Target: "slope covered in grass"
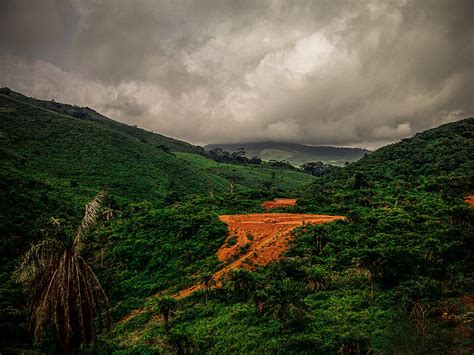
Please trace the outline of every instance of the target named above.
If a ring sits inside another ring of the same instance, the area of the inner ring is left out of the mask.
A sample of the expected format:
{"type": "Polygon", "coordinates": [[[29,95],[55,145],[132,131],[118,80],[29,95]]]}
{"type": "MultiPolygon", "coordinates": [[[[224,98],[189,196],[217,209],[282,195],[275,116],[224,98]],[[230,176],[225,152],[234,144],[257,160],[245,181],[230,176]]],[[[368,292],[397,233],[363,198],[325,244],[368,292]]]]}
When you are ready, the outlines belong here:
{"type": "MultiPolygon", "coordinates": [[[[268,183],[267,193],[274,191],[286,193],[311,180],[309,175],[275,167],[243,166],[218,164],[202,155],[202,150],[187,143],[151,133],[113,121],[91,110],[53,102],[35,100],[11,92],[0,95],[0,233],[0,283],[5,286],[0,289],[1,308],[0,315],[0,347],[26,341],[25,301],[19,287],[12,280],[12,274],[20,256],[32,242],[39,241],[51,232],[53,222],[58,220],[66,234],[71,232],[80,218],[84,206],[99,190],[106,189],[110,197],[107,208],[136,211],[130,204],[147,201],[156,208],[164,208],[178,201],[185,201],[191,196],[205,196],[229,191],[230,182],[235,180],[235,193],[251,191],[268,183]]],[[[192,246],[181,244],[179,238],[170,250],[176,258],[165,259],[160,248],[167,238],[171,244],[178,224],[190,224],[191,232],[215,221],[208,212],[206,220],[171,211],[158,214],[165,219],[156,218],[162,224],[176,217],[176,223],[164,231],[154,230],[148,235],[140,231],[143,226],[130,217],[123,218],[126,229],[118,228],[113,242],[124,240],[117,251],[132,259],[141,260],[140,268],[136,270],[125,262],[127,270],[140,271],[139,278],[125,281],[131,274],[119,268],[123,283],[116,284],[128,290],[125,295],[132,305],[135,295],[148,295],[161,288],[169,286],[176,274],[172,272],[154,279],[150,276],[160,264],[157,259],[165,261],[167,270],[178,270],[208,257],[206,244],[218,243],[219,239],[207,240],[213,236],[203,235],[205,242],[192,246]],[[146,262],[138,256],[140,248],[129,246],[145,235],[147,242],[142,244],[146,262]],[[181,254],[186,248],[196,255],[192,258],[187,254],[181,254]],[[138,239],[127,239],[130,235],[138,239]]],[[[248,205],[257,206],[259,201],[249,201],[248,205]]]]}
{"type": "Polygon", "coordinates": [[[25,96],[8,88],[0,88],[0,93],[17,101],[58,113],[70,116],[82,120],[94,122],[111,129],[137,139],[144,143],[165,147],[170,150],[175,151],[189,152],[199,154],[204,152],[203,148],[192,145],[186,142],[175,139],[159,134],[150,132],[137,127],[118,122],[107,117],[88,107],[82,107],[53,101],[42,100],[25,96]]]}
{"type": "Polygon", "coordinates": [[[211,291],[207,297],[201,292],[179,301],[175,316],[164,326],[159,310],[152,301],[147,311],[125,323],[116,326],[110,347],[120,353],[155,351],[293,353],[416,353],[424,354],[467,353],[472,352],[472,323],[474,287],[474,252],[474,213],[464,201],[464,195],[473,192],[473,119],[466,119],[425,132],[415,137],[381,149],[349,167],[331,170],[300,191],[297,211],[309,213],[330,212],[348,216],[347,220],[320,226],[306,226],[298,230],[285,258],[251,273],[240,271],[231,275],[222,288],[211,291]]]}
{"type": "Polygon", "coordinates": [[[291,193],[296,188],[308,183],[313,180],[313,177],[296,170],[292,170],[273,166],[259,165],[243,165],[222,163],[211,160],[199,155],[187,153],[176,153],[176,155],[184,160],[192,166],[202,172],[223,178],[226,182],[231,180],[235,181],[235,185],[242,189],[267,190],[275,190],[280,193],[287,194],[291,193]]]}

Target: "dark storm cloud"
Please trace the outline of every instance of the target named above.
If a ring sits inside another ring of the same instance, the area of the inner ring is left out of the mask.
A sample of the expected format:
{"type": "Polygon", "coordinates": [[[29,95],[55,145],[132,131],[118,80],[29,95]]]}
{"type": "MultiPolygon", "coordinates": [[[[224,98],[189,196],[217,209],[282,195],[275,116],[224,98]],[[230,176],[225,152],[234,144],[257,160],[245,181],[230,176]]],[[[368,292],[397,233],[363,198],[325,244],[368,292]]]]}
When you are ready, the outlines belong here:
{"type": "Polygon", "coordinates": [[[473,115],[472,91],[474,80],[473,58],[474,28],[472,24],[473,2],[469,0],[369,1],[190,1],[37,1],[4,1],[0,5],[0,69],[0,82],[31,95],[91,106],[119,120],[197,143],[225,141],[280,140],[320,144],[354,145],[375,147],[440,124],[473,115]]]}

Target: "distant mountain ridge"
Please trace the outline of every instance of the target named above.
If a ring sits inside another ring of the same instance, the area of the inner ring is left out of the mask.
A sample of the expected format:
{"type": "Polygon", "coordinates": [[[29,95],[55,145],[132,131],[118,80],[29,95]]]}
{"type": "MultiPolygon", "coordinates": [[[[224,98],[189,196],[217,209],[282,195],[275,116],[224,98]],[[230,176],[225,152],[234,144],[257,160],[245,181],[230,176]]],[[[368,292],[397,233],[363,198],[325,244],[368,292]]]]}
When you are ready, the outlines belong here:
{"type": "Polygon", "coordinates": [[[247,156],[250,157],[256,156],[266,161],[273,160],[287,160],[292,164],[298,166],[308,162],[322,161],[329,164],[338,165],[343,165],[347,162],[355,162],[372,151],[366,149],[345,147],[323,146],[311,146],[302,144],[282,142],[275,142],[270,141],[266,142],[241,143],[231,144],[211,144],[204,147],[208,151],[216,148],[220,148],[231,153],[236,151],[241,148],[244,148],[247,156]]]}

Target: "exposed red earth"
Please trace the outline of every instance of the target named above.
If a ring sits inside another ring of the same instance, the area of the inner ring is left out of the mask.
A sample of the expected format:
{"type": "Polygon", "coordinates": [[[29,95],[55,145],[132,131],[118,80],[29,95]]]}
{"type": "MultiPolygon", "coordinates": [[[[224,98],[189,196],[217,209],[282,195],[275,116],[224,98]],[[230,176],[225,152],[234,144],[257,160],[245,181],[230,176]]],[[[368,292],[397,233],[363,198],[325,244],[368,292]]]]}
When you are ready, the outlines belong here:
{"type": "Polygon", "coordinates": [[[266,201],[262,203],[262,206],[267,209],[277,208],[286,207],[290,207],[295,206],[297,201],[296,199],[282,198],[274,198],[276,199],[270,201],[266,201]]]}
{"type": "MultiPolygon", "coordinates": [[[[222,284],[224,276],[231,271],[242,267],[252,271],[259,266],[264,266],[275,260],[279,259],[286,250],[292,238],[291,231],[296,228],[305,225],[313,225],[331,222],[337,220],[346,219],[342,216],[307,214],[277,213],[264,213],[260,214],[249,214],[223,215],[219,216],[220,220],[227,224],[229,233],[224,243],[216,253],[217,258],[226,265],[212,276],[218,287],[222,284]]],[[[268,201],[263,205],[279,207],[295,205],[297,199],[276,199],[272,201],[268,201]]],[[[194,292],[202,288],[201,284],[196,284],[173,295],[177,299],[185,298],[194,292]]],[[[136,309],[119,321],[123,322],[141,313],[146,309],[136,309]]],[[[160,297],[161,292],[155,296],[160,297]]]]}
{"type": "MultiPolygon", "coordinates": [[[[223,268],[215,273],[213,277],[219,287],[223,278],[228,272],[243,267],[249,270],[252,270],[259,266],[264,266],[277,259],[287,250],[289,241],[292,239],[291,232],[295,228],[306,224],[311,225],[326,223],[345,218],[341,216],[306,214],[274,213],[265,213],[261,214],[223,215],[219,217],[222,221],[228,225],[229,234],[224,243],[219,249],[216,254],[219,260],[227,263],[223,268]]],[[[201,285],[195,285],[187,289],[181,291],[174,296],[178,298],[186,297],[197,290],[201,289],[201,285]]]]}

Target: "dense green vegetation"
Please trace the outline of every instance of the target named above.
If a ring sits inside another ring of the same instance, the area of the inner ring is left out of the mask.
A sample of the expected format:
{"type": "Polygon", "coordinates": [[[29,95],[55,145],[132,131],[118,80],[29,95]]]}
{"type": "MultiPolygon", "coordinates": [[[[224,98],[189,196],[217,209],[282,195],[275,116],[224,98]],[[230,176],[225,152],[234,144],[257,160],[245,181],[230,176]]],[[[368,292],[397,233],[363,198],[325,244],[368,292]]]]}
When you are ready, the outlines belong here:
{"type": "Polygon", "coordinates": [[[469,354],[472,344],[472,305],[467,297],[473,293],[473,214],[463,201],[463,196],[473,191],[473,119],[468,119],[417,135],[412,139],[384,148],[343,169],[332,169],[300,192],[299,212],[328,212],[348,215],[348,220],[321,226],[306,227],[295,232],[295,241],[284,259],[252,273],[234,274],[223,287],[212,292],[208,301],[199,293],[178,302],[175,316],[165,325],[151,316],[157,312],[153,309],[115,328],[113,347],[126,352],[159,350],[216,352],[296,353],[300,352],[323,353],[443,353],[451,351],[469,354]],[[446,140],[456,142],[455,146],[446,144],[446,140]]]}
{"type": "Polygon", "coordinates": [[[100,351],[107,353],[200,352],[301,353],[468,353],[472,351],[473,239],[473,211],[463,202],[463,196],[474,193],[474,119],[468,119],[440,127],[379,150],[346,167],[319,169],[316,177],[293,170],[258,164],[229,164],[214,161],[199,153],[140,139],[127,132],[93,120],[79,118],[0,94],[0,151],[2,158],[0,173],[0,232],[2,236],[0,247],[0,352],[5,353],[29,349],[54,350],[53,331],[40,343],[33,343],[27,333],[26,298],[12,277],[20,256],[33,242],[73,237],[85,204],[104,187],[110,192],[95,228],[84,240],[84,254],[109,297],[114,325],[110,336],[105,332],[100,339],[100,351]],[[276,196],[297,197],[300,203],[292,211],[343,214],[348,219],[320,226],[306,226],[295,231],[295,238],[284,258],[252,273],[242,270],[234,271],[221,288],[211,289],[209,274],[222,267],[214,254],[226,237],[228,231],[217,215],[263,211],[260,202],[276,196]],[[176,300],[169,297],[179,290],[196,282],[209,286],[187,298],[176,300]],[[144,306],[143,310],[124,322],[118,322],[125,314],[144,306]]]}
{"type": "MultiPolygon", "coordinates": [[[[51,219],[60,220],[63,228],[70,229],[80,220],[84,205],[101,189],[109,190],[109,207],[115,211],[133,209],[130,204],[146,202],[161,210],[180,200],[185,201],[193,196],[212,196],[232,191],[235,199],[241,192],[252,195],[254,190],[265,188],[267,194],[276,193],[288,194],[299,186],[312,180],[308,175],[275,167],[220,164],[205,157],[200,149],[184,143],[115,122],[97,114],[84,117],[70,116],[81,109],[73,106],[30,99],[10,93],[0,95],[0,235],[0,277],[2,286],[0,290],[0,348],[21,344],[26,340],[24,302],[19,286],[13,283],[11,276],[20,256],[30,244],[45,237],[51,227],[51,219]]],[[[158,234],[162,241],[173,232],[174,225],[169,225],[167,234],[158,234]]],[[[151,286],[142,292],[159,287],[160,282],[149,281],[151,286]]],[[[180,217],[188,222],[188,217],[184,214],[180,217]]],[[[173,213],[168,211],[164,214],[168,216],[173,213]]]]}

